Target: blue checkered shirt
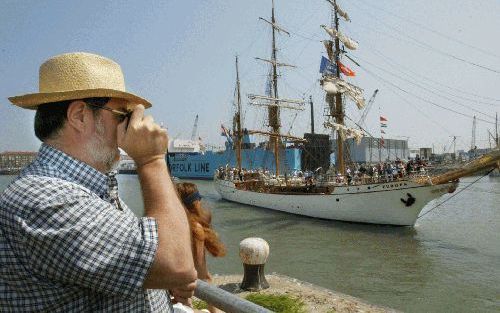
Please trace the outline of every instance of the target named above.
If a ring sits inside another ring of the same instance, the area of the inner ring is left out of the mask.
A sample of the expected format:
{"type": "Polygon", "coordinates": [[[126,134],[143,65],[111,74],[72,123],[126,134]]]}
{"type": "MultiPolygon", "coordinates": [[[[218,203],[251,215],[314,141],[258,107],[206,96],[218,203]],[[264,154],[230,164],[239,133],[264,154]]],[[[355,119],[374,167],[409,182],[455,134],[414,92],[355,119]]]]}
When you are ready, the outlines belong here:
{"type": "Polygon", "coordinates": [[[112,175],[104,175],[88,165],[72,158],[62,152],[42,143],[37,159],[12,182],[0,196],[0,312],[172,312],[168,293],[162,290],[146,290],[141,287],[153,262],[158,243],[157,223],[153,218],[137,218],[118,197],[116,178],[112,175]]]}

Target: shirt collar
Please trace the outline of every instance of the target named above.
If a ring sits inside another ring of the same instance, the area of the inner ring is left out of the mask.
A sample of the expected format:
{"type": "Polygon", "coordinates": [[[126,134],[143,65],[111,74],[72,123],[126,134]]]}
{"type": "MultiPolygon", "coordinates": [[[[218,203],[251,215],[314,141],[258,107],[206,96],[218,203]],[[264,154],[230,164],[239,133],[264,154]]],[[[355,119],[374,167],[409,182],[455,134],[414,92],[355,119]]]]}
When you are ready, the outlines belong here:
{"type": "Polygon", "coordinates": [[[39,162],[46,164],[53,168],[63,175],[63,178],[67,180],[81,185],[89,189],[101,197],[108,195],[108,176],[100,172],[91,166],[83,162],[73,158],[67,154],[47,144],[43,143],[40,148],[37,158],[39,162]]]}

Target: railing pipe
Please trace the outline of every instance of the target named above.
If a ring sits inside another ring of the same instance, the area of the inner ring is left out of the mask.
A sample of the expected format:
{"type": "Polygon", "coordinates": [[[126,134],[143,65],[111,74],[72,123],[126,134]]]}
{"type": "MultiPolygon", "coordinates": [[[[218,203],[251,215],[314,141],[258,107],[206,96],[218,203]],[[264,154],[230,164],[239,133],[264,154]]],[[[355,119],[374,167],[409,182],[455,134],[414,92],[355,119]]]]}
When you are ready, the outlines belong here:
{"type": "Polygon", "coordinates": [[[270,313],[273,312],[249,301],[241,298],[229,292],[198,279],[196,282],[195,296],[200,299],[228,313],[270,313]]]}

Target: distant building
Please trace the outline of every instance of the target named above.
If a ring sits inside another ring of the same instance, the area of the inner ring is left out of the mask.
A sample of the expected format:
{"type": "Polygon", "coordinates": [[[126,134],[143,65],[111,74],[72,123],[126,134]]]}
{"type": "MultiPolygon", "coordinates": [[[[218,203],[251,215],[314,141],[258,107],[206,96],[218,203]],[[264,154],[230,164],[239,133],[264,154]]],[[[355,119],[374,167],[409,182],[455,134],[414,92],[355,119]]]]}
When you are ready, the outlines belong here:
{"type": "MultiPolygon", "coordinates": [[[[391,139],[384,139],[369,137],[363,137],[359,144],[352,138],[346,139],[346,148],[348,154],[353,162],[364,163],[371,163],[388,161],[394,161],[397,159],[408,160],[410,156],[407,140],[391,139]]],[[[333,140],[332,146],[335,151],[337,147],[336,140],[333,140]]]]}
{"type": "Polygon", "coordinates": [[[410,148],[409,151],[409,157],[410,159],[414,159],[418,156],[420,156],[420,149],[416,148],[410,148]]]}
{"type": "Polygon", "coordinates": [[[0,171],[3,173],[13,174],[18,173],[21,169],[25,167],[32,162],[33,162],[37,155],[37,152],[10,151],[6,152],[0,153],[0,171]]]}
{"type": "Polygon", "coordinates": [[[432,148],[420,148],[420,155],[419,155],[421,159],[427,160],[431,159],[432,153],[432,148]]]}

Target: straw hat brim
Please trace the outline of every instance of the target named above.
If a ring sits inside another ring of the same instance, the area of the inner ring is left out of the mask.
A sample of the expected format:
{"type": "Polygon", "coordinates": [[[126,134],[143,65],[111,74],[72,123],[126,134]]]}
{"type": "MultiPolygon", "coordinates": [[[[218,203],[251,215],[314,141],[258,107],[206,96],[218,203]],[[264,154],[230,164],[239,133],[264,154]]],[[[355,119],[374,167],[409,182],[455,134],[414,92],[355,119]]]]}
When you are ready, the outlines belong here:
{"type": "Polygon", "coordinates": [[[142,104],[146,109],[152,106],[150,102],[142,98],[131,93],[126,92],[113,89],[107,89],[99,88],[97,89],[75,90],[70,91],[43,93],[36,93],[10,97],[8,98],[13,104],[22,108],[31,109],[35,110],[40,105],[47,103],[69,100],[73,100],[96,97],[106,97],[124,99],[129,101],[133,104],[142,104]]]}

